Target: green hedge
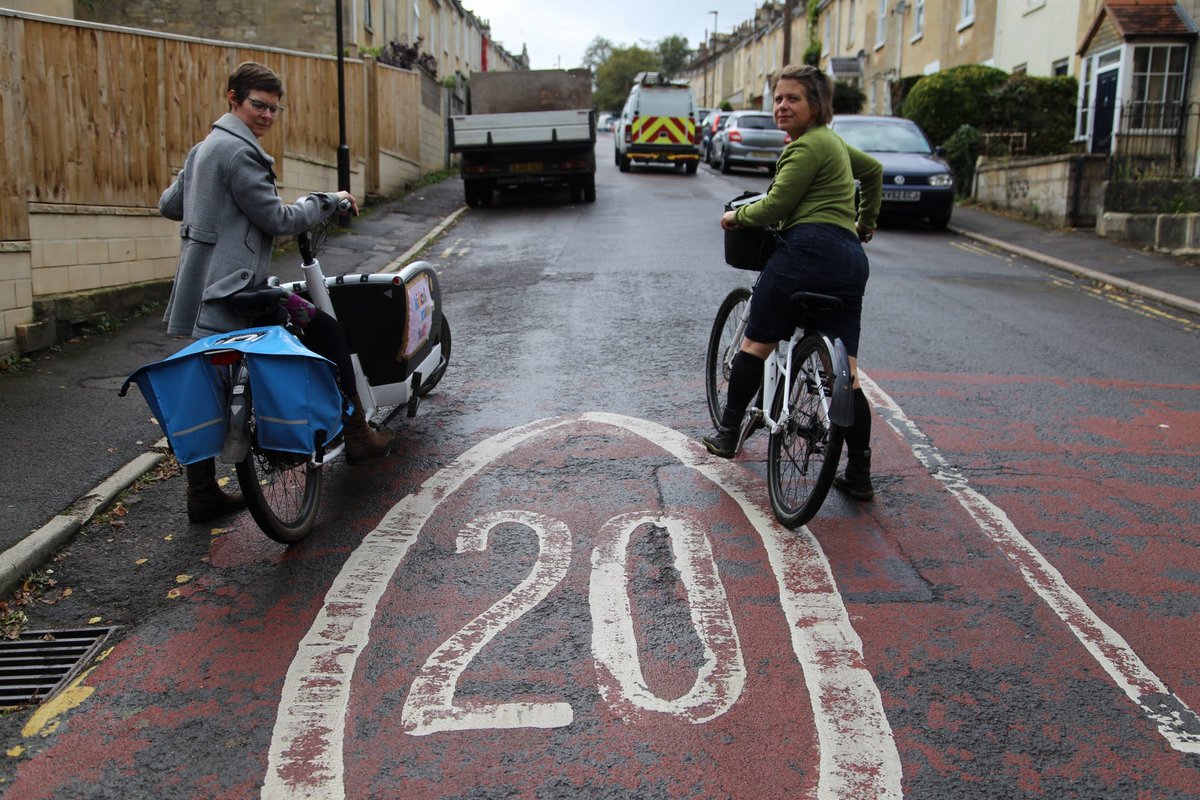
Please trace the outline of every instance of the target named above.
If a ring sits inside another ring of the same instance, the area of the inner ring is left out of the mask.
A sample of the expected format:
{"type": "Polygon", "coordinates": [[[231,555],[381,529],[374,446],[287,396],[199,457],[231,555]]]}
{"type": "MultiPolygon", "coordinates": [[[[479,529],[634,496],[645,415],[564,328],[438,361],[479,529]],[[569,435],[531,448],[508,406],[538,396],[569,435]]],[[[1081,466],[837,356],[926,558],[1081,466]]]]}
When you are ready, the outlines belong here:
{"type": "Polygon", "coordinates": [[[904,102],[903,115],[919,124],[934,144],[942,144],[963,125],[985,127],[992,103],[991,92],[1004,84],[1008,76],[1003,70],[979,65],[965,65],[941,71],[924,77],[914,85],[904,102]]]}

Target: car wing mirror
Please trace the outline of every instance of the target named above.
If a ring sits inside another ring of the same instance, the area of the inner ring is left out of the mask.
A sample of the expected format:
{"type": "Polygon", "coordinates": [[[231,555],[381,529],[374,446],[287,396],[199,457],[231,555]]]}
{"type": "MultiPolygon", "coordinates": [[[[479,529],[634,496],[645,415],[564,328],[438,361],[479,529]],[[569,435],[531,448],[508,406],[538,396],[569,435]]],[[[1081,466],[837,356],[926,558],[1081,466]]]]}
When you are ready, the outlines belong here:
{"type": "Polygon", "coordinates": [[[939,157],[944,157],[946,153],[945,148],[939,145],[934,148],[934,154],[939,157]]]}

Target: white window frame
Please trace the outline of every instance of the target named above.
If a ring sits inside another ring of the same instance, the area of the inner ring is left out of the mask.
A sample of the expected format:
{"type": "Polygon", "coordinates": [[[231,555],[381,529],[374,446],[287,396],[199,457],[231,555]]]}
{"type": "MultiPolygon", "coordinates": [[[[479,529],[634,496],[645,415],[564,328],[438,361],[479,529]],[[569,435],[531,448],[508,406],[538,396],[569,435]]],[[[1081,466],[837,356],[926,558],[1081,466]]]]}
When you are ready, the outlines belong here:
{"type": "Polygon", "coordinates": [[[923,38],[925,30],[926,20],[926,0],[914,0],[913,29],[913,34],[909,43],[914,43],[923,38]]]}
{"type": "Polygon", "coordinates": [[[886,32],[887,4],[888,0],[879,0],[877,11],[876,40],[875,49],[881,49],[886,43],[886,32]]]}
{"type": "MultiPolygon", "coordinates": [[[[1126,60],[1128,66],[1127,75],[1121,81],[1125,101],[1117,110],[1118,114],[1122,113],[1124,103],[1158,103],[1162,107],[1169,103],[1183,104],[1191,58],[1190,45],[1180,42],[1147,42],[1127,45],[1126,60]],[[1147,71],[1144,75],[1151,76],[1159,75],[1164,78],[1159,100],[1137,98],[1137,80],[1140,74],[1136,72],[1138,51],[1149,50],[1148,62],[1152,68],[1155,50],[1166,50],[1167,70],[1161,73],[1147,71]],[[1178,72],[1170,72],[1171,50],[1183,50],[1183,64],[1178,72]],[[1177,96],[1173,99],[1165,98],[1172,75],[1177,79],[1177,96]]],[[[1176,128],[1136,128],[1132,127],[1123,132],[1152,133],[1173,133],[1176,128]]]]}
{"type": "Polygon", "coordinates": [[[823,50],[822,55],[825,56],[830,53],[830,44],[832,37],[831,31],[832,27],[832,12],[827,9],[824,22],[823,50]]]}
{"type": "Polygon", "coordinates": [[[960,0],[960,20],[956,27],[957,32],[973,25],[975,18],[975,0],[960,0]]]}
{"type": "Polygon", "coordinates": [[[846,46],[848,50],[852,50],[855,40],[855,20],[857,13],[857,9],[856,0],[849,0],[849,8],[846,29],[846,46]]]}

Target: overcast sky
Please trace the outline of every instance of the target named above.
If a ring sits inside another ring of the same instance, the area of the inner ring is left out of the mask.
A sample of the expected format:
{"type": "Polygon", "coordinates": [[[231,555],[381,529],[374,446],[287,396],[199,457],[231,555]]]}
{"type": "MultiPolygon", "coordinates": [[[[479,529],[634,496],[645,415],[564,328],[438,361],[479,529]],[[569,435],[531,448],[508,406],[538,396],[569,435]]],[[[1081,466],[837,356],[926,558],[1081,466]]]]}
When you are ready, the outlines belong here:
{"type": "Polygon", "coordinates": [[[481,19],[490,21],[493,38],[514,55],[527,45],[532,69],[569,68],[579,67],[584,51],[594,38],[601,36],[618,46],[650,46],[671,35],[683,35],[694,50],[703,39],[706,31],[713,31],[714,18],[710,11],[717,11],[717,31],[728,33],[735,26],[752,18],[755,10],[761,3],[754,0],[463,0],[463,5],[481,19]]]}

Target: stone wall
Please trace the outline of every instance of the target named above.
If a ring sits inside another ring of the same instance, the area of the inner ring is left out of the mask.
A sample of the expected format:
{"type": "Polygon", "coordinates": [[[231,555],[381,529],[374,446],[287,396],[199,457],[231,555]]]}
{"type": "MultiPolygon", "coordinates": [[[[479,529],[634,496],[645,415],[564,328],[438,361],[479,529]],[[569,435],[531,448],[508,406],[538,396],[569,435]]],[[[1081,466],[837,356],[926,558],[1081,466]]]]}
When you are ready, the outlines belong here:
{"type": "Polygon", "coordinates": [[[1095,225],[1103,197],[1105,157],[1100,155],[1067,154],[1052,156],[1011,159],[990,159],[982,156],[976,165],[974,197],[978,202],[1011,211],[1056,225],[1090,227],[1095,225]]]}
{"type": "MultiPolygon", "coordinates": [[[[75,17],[79,20],[222,41],[308,52],[330,54],[336,51],[336,19],[333,0],[319,0],[303,3],[277,2],[245,2],[241,0],[79,0],[75,5],[75,17]]],[[[348,26],[350,2],[343,3],[343,16],[348,26]]]]}

